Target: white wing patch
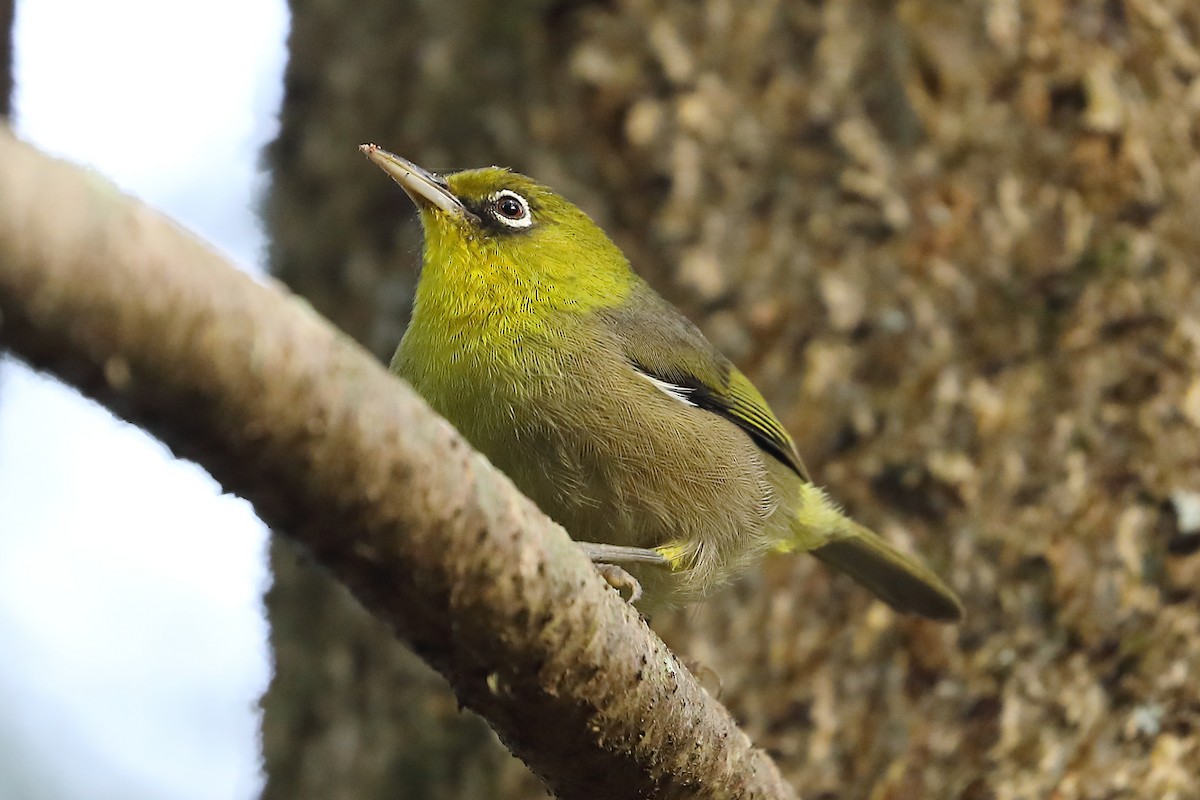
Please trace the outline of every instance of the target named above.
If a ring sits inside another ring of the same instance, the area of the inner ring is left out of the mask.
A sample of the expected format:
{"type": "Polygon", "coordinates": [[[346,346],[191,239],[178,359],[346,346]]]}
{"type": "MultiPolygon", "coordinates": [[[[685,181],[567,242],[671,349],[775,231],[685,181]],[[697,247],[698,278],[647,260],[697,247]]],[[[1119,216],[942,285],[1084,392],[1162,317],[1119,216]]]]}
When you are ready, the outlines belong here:
{"type": "Polygon", "coordinates": [[[698,407],[698,405],[690,399],[690,395],[694,392],[693,388],[681,386],[662,380],[642,371],[635,366],[634,371],[666,395],[690,407],[698,407]]]}

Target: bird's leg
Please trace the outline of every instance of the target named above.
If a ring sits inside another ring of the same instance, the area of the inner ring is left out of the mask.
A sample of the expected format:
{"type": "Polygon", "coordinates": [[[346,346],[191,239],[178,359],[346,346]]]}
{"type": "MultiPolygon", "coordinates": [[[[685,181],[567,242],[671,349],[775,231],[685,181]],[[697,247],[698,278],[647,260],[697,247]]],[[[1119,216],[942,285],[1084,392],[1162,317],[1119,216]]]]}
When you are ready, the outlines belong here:
{"type": "Polygon", "coordinates": [[[587,542],[578,542],[579,546],[592,562],[613,564],[628,563],[645,563],[669,566],[669,561],[656,550],[652,549],[587,542]]]}
{"type": "Polygon", "coordinates": [[[641,586],[635,577],[618,564],[623,563],[647,563],[667,565],[667,560],[656,551],[649,549],[585,542],[578,545],[595,565],[597,570],[610,586],[616,590],[632,604],[637,602],[642,594],[641,586]]]}

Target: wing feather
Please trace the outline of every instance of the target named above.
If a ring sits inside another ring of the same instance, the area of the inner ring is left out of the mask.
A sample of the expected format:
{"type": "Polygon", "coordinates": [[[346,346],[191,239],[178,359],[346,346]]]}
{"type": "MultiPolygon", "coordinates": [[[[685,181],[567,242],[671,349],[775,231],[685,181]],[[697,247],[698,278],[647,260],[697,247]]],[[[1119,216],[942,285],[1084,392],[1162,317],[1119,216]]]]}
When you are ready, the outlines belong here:
{"type": "Polygon", "coordinates": [[[640,291],[624,307],[608,310],[602,314],[621,343],[632,367],[670,396],[725,418],[743,430],[758,447],[790,468],[806,481],[811,480],[792,440],[759,391],[681,313],[643,284],[640,291]]]}

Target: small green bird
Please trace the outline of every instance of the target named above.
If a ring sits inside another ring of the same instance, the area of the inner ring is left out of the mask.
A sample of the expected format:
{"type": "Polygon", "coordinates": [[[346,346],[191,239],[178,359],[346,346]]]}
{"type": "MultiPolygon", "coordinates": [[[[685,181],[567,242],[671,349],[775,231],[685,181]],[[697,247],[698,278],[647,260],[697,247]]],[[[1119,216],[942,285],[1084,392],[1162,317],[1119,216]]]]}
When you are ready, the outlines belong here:
{"type": "Polygon", "coordinates": [[[846,517],[812,481],[789,436],[754,386],[685,318],[635,274],[623,253],[585,213],[550,189],[522,175],[495,166],[439,176],[369,143],[359,149],[401,186],[418,207],[425,237],[424,259],[410,323],[391,366],[546,513],[562,525],[610,578],[633,575],[643,610],[678,605],[707,595],[771,550],[805,550],[857,580],[897,610],[940,620],[960,620],[963,608],[955,594],[929,568],[846,517]]]}

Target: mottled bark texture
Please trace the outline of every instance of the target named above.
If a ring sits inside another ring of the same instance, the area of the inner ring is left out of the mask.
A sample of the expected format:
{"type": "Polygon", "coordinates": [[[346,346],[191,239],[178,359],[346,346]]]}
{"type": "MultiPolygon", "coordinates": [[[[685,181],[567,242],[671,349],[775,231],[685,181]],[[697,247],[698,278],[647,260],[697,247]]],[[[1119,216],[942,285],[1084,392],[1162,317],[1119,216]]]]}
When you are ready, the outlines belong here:
{"type": "MultiPolygon", "coordinates": [[[[405,197],[357,160],[354,145],[370,139],[433,167],[507,163],[549,182],[596,215],[656,287],[684,308],[769,396],[819,479],[863,521],[919,547],[965,596],[968,621],[952,629],[902,619],[805,558],[780,558],[699,608],[653,621],[674,646],[722,676],[725,700],[798,786],[835,798],[1200,797],[1194,778],[1200,764],[1200,455],[1200,5],[1190,0],[1035,0],[759,2],[670,0],[522,4],[405,2],[348,8],[331,0],[297,0],[283,129],[269,156],[278,178],[269,206],[277,273],[383,355],[400,335],[418,260],[417,232],[405,197]]],[[[348,683],[387,687],[394,674],[362,666],[290,695],[313,712],[295,739],[311,737],[326,717],[349,730],[372,706],[323,707],[323,699],[353,696],[348,683]]],[[[375,667],[368,640],[332,632],[324,658],[375,667]]],[[[360,741],[359,777],[368,785],[403,753],[360,741]]],[[[528,796],[504,771],[490,796],[528,796]]],[[[447,782],[429,797],[468,796],[447,782]]],[[[393,796],[423,796],[396,783],[393,796]]]]}
{"type": "Polygon", "coordinates": [[[264,521],[296,542],[449,681],[462,704],[488,719],[500,736],[560,797],[796,797],[774,768],[633,610],[608,587],[577,547],[406,386],[300,300],[238,272],[159,215],[122,196],[98,177],[48,158],[0,131],[0,264],[0,346],[77,386],[115,412],[159,436],[174,452],[205,466],[224,488],[248,498],[264,521]]]}

